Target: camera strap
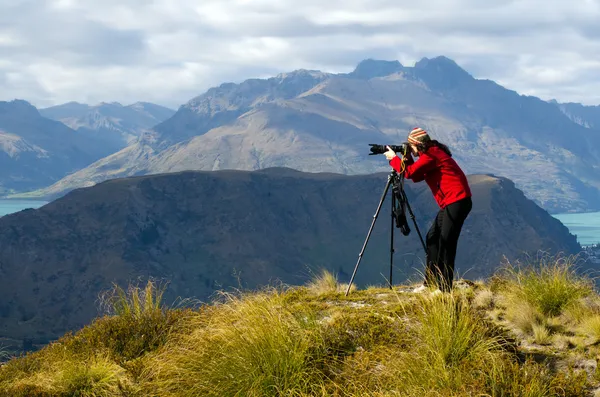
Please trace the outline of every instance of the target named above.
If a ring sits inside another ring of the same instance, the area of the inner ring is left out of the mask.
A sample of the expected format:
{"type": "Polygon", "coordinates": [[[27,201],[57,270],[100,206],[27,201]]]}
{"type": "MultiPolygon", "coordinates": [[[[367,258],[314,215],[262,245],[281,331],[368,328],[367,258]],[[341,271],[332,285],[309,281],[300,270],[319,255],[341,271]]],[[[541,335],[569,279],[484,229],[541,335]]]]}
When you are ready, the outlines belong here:
{"type": "Polygon", "coordinates": [[[404,189],[400,189],[399,185],[404,183],[404,178],[401,176],[396,178],[393,182],[393,194],[396,200],[396,204],[393,212],[396,222],[396,227],[400,229],[403,235],[407,236],[410,232],[410,228],[406,217],[406,213],[407,199],[404,193],[404,189]]]}

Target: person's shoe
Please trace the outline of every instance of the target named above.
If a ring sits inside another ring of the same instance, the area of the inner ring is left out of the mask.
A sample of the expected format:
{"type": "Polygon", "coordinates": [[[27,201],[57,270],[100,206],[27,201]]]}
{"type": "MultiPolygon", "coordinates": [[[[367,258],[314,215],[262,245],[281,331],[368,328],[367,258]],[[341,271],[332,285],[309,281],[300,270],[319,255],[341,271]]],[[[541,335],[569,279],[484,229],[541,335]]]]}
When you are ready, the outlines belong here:
{"type": "Polygon", "coordinates": [[[422,293],[428,290],[428,287],[424,285],[420,285],[422,286],[417,287],[411,291],[414,293],[422,293]]]}

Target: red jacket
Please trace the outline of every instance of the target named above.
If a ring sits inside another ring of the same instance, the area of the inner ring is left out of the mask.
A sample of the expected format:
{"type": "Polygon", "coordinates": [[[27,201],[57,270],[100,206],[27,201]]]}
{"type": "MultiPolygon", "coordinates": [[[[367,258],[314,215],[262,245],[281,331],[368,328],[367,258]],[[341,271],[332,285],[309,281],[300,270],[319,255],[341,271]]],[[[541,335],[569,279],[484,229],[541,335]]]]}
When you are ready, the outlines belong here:
{"type": "MultiPolygon", "coordinates": [[[[405,164],[405,169],[404,174],[405,178],[411,179],[415,182],[419,182],[425,180],[429,186],[439,207],[443,209],[448,205],[464,198],[471,197],[471,191],[467,179],[465,175],[454,159],[447,154],[440,148],[433,146],[428,149],[426,153],[422,153],[414,163],[409,165],[405,164]]],[[[396,171],[401,172],[401,159],[395,156],[389,163],[396,171]]]]}

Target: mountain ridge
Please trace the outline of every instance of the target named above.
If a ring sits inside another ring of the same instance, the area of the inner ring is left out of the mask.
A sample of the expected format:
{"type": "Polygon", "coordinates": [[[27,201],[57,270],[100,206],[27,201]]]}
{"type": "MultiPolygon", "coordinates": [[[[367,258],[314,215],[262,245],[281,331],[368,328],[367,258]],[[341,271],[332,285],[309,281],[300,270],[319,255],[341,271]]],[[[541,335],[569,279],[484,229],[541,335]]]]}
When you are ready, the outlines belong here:
{"type": "Polygon", "coordinates": [[[73,188],[99,182],[108,178],[183,170],[246,169],[285,166],[305,171],[327,171],[358,174],[384,171],[385,164],[377,164],[365,154],[369,143],[402,143],[411,127],[419,125],[452,148],[459,163],[470,173],[494,173],[511,179],[542,207],[554,212],[600,210],[600,134],[575,122],[555,105],[505,88],[490,80],[477,80],[450,58],[440,56],[422,59],[409,68],[396,61],[363,60],[352,72],[336,74],[301,69],[266,79],[249,79],[239,84],[225,83],[211,88],[182,105],[174,115],[143,134],[127,148],[83,169],[47,188],[12,197],[58,197],[73,188]],[[550,175],[554,183],[543,183],[541,175],[550,175]],[[135,161],[126,158],[131,152],[140,154],[135,161]]]}
{"type": "Polygon", "coordinates": [[[14,100],[9,102],[0,101],[0,192],[9,192],[42,187],[54,183],[70,173],[74,172],[111,153],[113,149],[94,137],[84,137],[62,123],[43,117],[37,109],[27,101],[21,100],[14,100]]]}
{"type": "Polygon", "coordinates": [[[39,113],[46,117],[61,122],[75,130],[101,138],[114,145],[114,152],[122,149],[139,137],[142,133],[175,114],[175,110],[147,102],[137,102],[124,106],[117,102],[101,102],[95,105],[89,105],[76,102],[69,102],[64,104],[41,109],[39,113]]]}

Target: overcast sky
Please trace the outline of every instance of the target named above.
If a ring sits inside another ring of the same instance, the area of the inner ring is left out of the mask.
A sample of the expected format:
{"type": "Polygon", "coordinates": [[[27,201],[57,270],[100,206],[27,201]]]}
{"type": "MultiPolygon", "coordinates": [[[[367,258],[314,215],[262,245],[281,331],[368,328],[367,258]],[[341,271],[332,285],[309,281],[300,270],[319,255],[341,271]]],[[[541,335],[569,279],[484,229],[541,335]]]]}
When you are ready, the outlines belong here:
{"type": "Polygon", "coordinates": [[[175,108],[211,87],[226,82],[240,82],[247,78],[266,77],[301,68],[335,72],[349,72],[362,60],[368,58],[397,60],[409,67],[423,57],[448,56],[477,78],[491,79],[512,90],[544,99],[579,102],[590,105],[600,105],[600,0],[235,0],[0,0],[0,100],[24,99],[39,107],[73,101],[91,104],[114,101],[128,104],[138,101],[149,101],[175,108]]]}

